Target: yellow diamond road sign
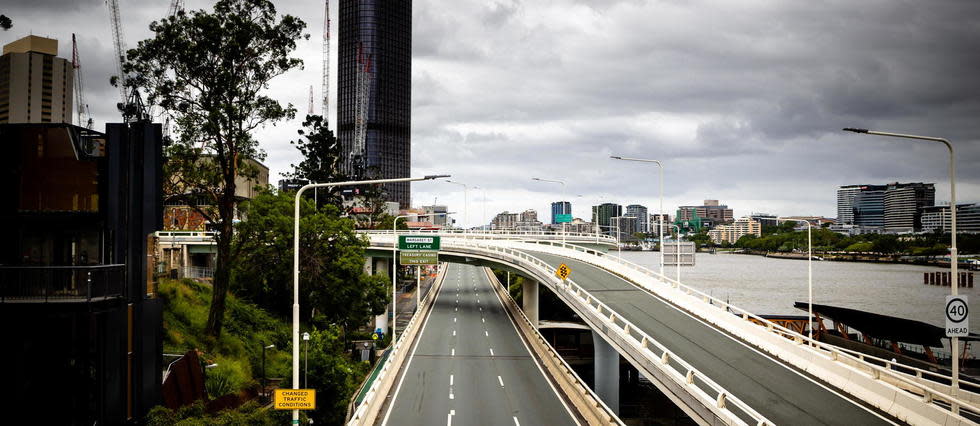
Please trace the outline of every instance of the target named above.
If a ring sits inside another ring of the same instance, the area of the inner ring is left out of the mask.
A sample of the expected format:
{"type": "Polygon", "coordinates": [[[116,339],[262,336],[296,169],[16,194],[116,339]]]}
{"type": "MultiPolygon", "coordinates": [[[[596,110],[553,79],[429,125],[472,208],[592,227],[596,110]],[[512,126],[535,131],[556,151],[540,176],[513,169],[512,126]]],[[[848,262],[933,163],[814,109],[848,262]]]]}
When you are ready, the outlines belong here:
{"type": "Polygon", "coordinates": [[[568,266],[563,263],[555,270],[555,275],[563,280],[567,279],[571,272],[571,270],[568,266]]]}

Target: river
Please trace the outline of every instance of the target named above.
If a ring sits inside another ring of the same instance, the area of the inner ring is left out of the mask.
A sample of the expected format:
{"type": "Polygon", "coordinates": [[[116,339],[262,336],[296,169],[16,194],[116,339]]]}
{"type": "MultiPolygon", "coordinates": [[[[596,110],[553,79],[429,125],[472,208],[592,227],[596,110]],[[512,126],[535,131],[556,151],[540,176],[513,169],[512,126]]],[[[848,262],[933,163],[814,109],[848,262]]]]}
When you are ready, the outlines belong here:
{"type": "MultiPolygon", "coordinates": [[[[921,321],[941,327],[945,326],[943,311],[946,296],[950,294],[950,287],[923,285],[923,272],[939,271],[944,269],[934,267],[898,264],[847,262],[813,261],[813,303],[831,305],[862,310],[921,321]]],[[[681,267],[681,282],[757,314],[776,314],[805,315],[806,312],[793,308],[794,301],[807,302],[807,260],[779,259],[753,255],[697,253],[694,267],[681,267]]],[[[659,252],[622,252],[623,258],[655,271],[659,270],[659,252]]],[[[959,293],[969,296],[970,312],[977,312],[980,297],[974,297],[975,288],[960,288],[959,293]]],[[[970,315],[970,330],[976,332],[980,323],[980,314],[970,315]]],[[[675,277],[676,267],[670,267],[669,261],[664,273],[669,277],[675,277]]],[[[610,255],[618,256],[614,250],[610,255]]]]}

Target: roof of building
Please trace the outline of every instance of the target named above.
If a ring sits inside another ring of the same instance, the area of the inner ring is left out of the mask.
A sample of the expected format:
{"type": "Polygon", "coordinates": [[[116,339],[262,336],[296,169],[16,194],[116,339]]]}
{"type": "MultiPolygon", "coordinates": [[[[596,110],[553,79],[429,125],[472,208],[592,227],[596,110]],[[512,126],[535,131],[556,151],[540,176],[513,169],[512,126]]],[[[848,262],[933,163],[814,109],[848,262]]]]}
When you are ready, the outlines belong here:
{"type": "MultiPolygon", "coordinates": [[[[946,338],[944,328],[914,320],[890,316],[854,309],[827,305],[813,304],[813,310],[815,314],[840,322],[870,337],[892,341],[935,347],[943,347],[942,339],[946,338]]],[[[805,302],[795,302],[794,307],[806,311],[809,305],[805,302]]],[[[971,333],[969,337],[962,337],[961,340],[980,340],[980,334],[971,333]]]]}
{"type": "Polygon", "coordinates": [[[58,40],[32,35],[27,36],[4,45],[3,50],[3,54],[14,53],[24,53],[33,52],[56,56],[58,52],[58,40]]]}

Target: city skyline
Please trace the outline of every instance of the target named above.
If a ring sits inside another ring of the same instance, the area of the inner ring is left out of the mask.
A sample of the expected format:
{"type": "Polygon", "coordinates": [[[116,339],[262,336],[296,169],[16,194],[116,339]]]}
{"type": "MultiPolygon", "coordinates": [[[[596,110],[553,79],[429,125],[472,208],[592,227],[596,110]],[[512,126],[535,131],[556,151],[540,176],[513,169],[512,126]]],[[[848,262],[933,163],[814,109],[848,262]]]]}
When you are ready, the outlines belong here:
{"type": "MultiPolygon", "coordinates": [[[[706,198],[725,200],[737,217],[760,211],[786,215],[836,216],[835,188],[852,183],[907,181],[935,182],[937,205],[949,200],[945,151],[936,146],[860,137],[842,133],[840,127],[857,126],[947,137],[957,146],[959,202],[980,202],[980,170],[968,166],[980,161],[980,125],[974,120],[980,105],[968,96],[980,88],[969,76],[977,67],[978,29],[967,24],[980,5],[945,1],[926,8],[882,2],[781,5],[682,4],[615,2],[592,5],[573,1],[542,4],[463,2],[449,4],[413,1],[412,174],[451,173],[455,180],[486,189],[486,212],[532,208],[546,213],[551,202],[561,199],[560,187],[530,183],[530,176],[567,180],[567,196],[576,217],[589,217],[588,206],[607,201],[642,204],[657,214],[659,201],[655,168],[639,164],[611,164],[609,154],[653,158],[665,161],[665,213],[706,198]],[[759,20],[778,24],[780,32],[757,31],[759,20]],[[901,16],[912,25],[898,24],[881,16],[901,16]]],[[[14,1],[3,9],[15,25],[0,35],[3,44],[32,33],[59,39],[62,58],[72,31],[77,32],[86,90],[97,128],[120,117],[115,109],[119,91],[107,84],[113,69],[109,25],[77,26],[76,22],[109,23],[103,2],[74,3],[14,1]]],[[[300,117],[257,132],[274,180],[300,157],[291,144],[304,114],[309,86],[320,87],[320,40],[301,40],[295,56],[304,59],[306,67],[272,81],[268,95],[298,107],[300,117]]],[[[125,43],[131,47],[149,35],[147,24],[167,13],[166,3],[122,3],[125,43]]],[[[449,184],[427,183],[413,185],[413,204],[462,205],[463,189],[449,184]]],[[[278,11],[302,17],[311,35],[322,31],[322,3],[278,0],[278,11]]],[[[483,192],[471,190],[469,226],[490,220],[473,213],[482,210],[483,192]]],[[[199,9],[210,2],[186,1],[185,9],[199,9]]],[[[337,76],[335,54],[330,75],[337,76]]],[[[335,5],[333,33],[338,35],[335,5]]]]}

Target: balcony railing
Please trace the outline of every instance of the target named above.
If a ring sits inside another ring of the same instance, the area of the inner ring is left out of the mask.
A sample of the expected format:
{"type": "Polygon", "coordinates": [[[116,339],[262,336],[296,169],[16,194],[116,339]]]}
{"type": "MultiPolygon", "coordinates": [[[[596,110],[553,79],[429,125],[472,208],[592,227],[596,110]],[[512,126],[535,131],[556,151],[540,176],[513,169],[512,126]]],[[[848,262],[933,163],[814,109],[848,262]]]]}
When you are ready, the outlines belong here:
{"type": "Polygon", "coordinates": [[[125,273],[125,265],[119,264],[109,265],[77,266],[0,266],[0,303],[37,303],[60,302],[89,302],[124,297],[126,292],[125,273]]]}

